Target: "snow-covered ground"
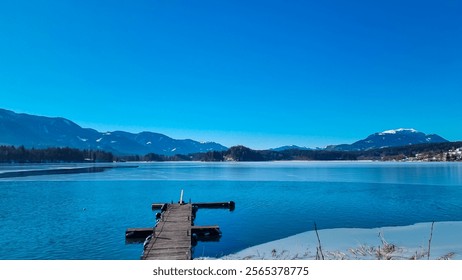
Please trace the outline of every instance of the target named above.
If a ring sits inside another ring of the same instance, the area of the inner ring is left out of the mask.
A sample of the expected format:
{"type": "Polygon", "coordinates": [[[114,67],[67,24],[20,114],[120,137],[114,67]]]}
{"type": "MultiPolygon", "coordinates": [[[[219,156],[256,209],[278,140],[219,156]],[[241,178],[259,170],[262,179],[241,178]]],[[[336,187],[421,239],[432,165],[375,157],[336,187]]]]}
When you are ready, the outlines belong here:
{"type": "Polygon", "coordinates": [[[319,245],[315,231],[310,231],[267,243],[248,248],[237,253],[223,257],[223,259],[266,259],[270,260],[313,259],[322,258],[321,251],[325,259],[335,260],[348,259],[356,260],[367,259],[427,259],[430,237],[430,259],[455,259],[462,260],[462,222],[435,222],[432,230],[432,223],[421,223],[409,226],[376,228],[372,229],[332,229],[318,230],[319,238],[321,245],[321,250],[318,249],[319,245]]]}

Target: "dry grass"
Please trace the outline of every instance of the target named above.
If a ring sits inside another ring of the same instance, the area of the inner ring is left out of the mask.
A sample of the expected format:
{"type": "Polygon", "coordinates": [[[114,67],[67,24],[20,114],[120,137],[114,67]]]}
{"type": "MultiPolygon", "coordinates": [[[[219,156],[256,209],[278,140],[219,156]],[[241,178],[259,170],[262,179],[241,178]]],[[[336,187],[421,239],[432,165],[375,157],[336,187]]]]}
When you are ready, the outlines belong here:
{"type": "Polygon", "coordinates": [[[320,260],[320,259],[324,260],[325,258],[323,253],[322,250],[320,238],[318,232],[316,223],[314,223],[314,227],[316,234],[318,242],[318,245],[316,255],[316,260],[320,260]]]}
{"type": "MultiPolygon", "coordinates": [[[[386,240],[383,233],[379,232],[378,237],[380,241],[380,245],[376,246],[372,246],[365,244],[361,244],[357,247],[351,248],[344,252],[338,250],[334,251],[329,251],[321,248],[321,240],[315,223],[315,229],[317,240],[317,245],[314,252],[308,248],[302,253],[291,254],[290,251],[285,250],[279,251],[272,249],[268,258],[257,250],[257,255],[250,255],[243,258],[244,260],[253,259],[294,260],[302,259],[327,260],[345,260],[354,259],[359,260],[363,259],[378,260],[424,260],[430,258],[430,254],[434,223],[431,224],[430,237],[428,241],[428,246],[427,250],[422,247],[415,251],[411,251],[405,247],[401,247],[386,240]]],[[[439,260],[450,260],[456,255],[454,252],[450,252],[436,259],[439,260]]]]}
{"type": "Polygon", "coordinates": [[[451,252],[447,254],[438,258],[437,260],[449,260],[453,258],[455,254],[454,252],[451,252]]]}

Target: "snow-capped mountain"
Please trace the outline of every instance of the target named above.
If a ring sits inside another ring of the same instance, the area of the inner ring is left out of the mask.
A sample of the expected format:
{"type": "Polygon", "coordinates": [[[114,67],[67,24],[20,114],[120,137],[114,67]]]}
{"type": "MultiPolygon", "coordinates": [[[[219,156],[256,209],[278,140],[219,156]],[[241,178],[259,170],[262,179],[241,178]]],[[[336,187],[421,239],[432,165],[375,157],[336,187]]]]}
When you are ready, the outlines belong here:
{"type": "Polygon", "coordinates": [[[201,143],[190,139],[182,140],[173,139],[165,135],[151,132],[143,132],[136,134],[122,131],[106,132],[99,132],[93,129],[87,128],[83,128],[71,121],[64,118],[54,118],[24,114],[18,114],[9,110],[0,109],[0,145],[12,145],[16,146],[23,145],[30,148],[67,147],[82,149],[98,149],[108,151],[118,155],[130,155],[137,154],[142,155],[150,153],[165,155],[185,154],[212,151],[221,151],[228,149],[218,143],[210,142],[201,143]]]}
{"type": "Polygon", "coordinates": [[[352,144],[346,144],[330,146],[326,148],[327,150],[350,151],[361,151],[379,148],[402,146],[427,143],[436,143],[449,142],[449,141],[436,134],[426,134],[418,131],[414,129],[409,129],[399,128],[401,129],[388,130],[381,132],[376,133],[369,135],[366,139],[360,140],[352,144]]]}

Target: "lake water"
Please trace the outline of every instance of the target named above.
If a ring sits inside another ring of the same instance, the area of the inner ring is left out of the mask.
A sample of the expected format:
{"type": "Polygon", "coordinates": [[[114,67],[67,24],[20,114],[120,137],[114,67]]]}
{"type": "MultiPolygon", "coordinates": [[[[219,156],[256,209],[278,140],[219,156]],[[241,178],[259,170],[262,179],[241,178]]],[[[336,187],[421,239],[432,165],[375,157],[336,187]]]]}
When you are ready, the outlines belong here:
{"type": "MultiPolygon", "coordinates": [[[[120,169],[111,169],[102,173],[42,176],[0,179],[0,259],[139,259],[142,252],[142,244],[125,244],[125,229],[131,227],[149,227],[154,225],[155,214],[150,207],[153,202],[178,201],[181,188],[185,190],[185,202],[190,199],[194,202],[236,201],[236,209],[232,212],[221,209],[202,209],[197,212],[196,225],[219,225],[223,233],[220,242],[200,242],[194,249],[194,257],[208,256],[215,257],[235,252],[250,246],[285,237],[312,229],[315,221],[319,229],[327,228],[395,226],[434,221],[462,221],[462,163],[298,162],[231,163],[168,162],[164,163],[137,163],[138,168],[120,169]]],[[[56,167],[51,165],[0,165],[0,171],[23,170],[56,167]]]]}

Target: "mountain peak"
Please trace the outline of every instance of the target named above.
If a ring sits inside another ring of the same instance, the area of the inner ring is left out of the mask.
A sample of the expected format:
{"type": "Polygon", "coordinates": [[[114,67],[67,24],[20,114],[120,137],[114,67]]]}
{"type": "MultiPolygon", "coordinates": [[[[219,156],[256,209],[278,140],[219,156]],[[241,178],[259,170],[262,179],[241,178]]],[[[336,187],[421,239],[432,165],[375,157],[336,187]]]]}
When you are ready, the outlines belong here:
{"type": "Polygon", "coordinates": [[[400,128],[398,129],[388,130],[378,133],[378,135],[394,134],[401,133],[418,133],[418,131],[412,128],[400,128]]]}
{"type": "Polygon", "coordinates": [[[428,143],[441,143],[449,141],[438,135],[434,134],[428,134],[423,133],[411,128],[406,129],[404,128],[400,128],[398,129],[388,130],[381,132],[375,133],[362,140],[356,142],[351,144],[346,144],[331,146],[325,148],[329,150],[352,151],[361,151],[389,147],[394,147],[428,143]]]}

